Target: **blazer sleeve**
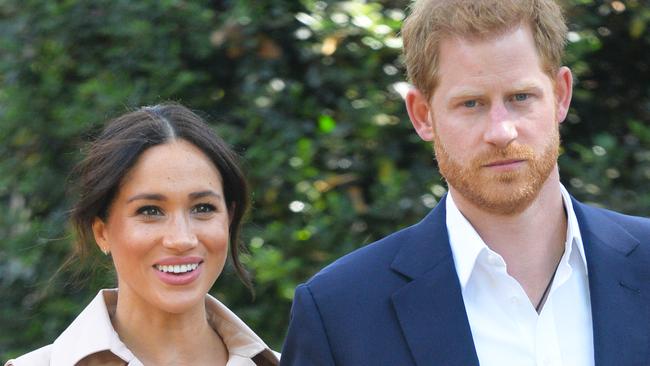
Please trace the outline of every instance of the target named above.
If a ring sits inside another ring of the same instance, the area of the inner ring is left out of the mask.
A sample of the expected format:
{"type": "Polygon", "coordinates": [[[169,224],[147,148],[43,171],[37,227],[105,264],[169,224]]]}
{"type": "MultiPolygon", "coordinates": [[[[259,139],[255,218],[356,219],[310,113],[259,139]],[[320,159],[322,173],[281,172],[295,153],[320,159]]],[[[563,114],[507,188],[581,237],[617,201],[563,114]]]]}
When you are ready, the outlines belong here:
{"type": "Polygon", "coordinates": [[[303,284],[296,288],[292,308],[288,332],[282,350],[282,356],[280,362],[280,366],[334,366],[335,364],[325,327],[319,311],[318,307],[308,286],[303,284]]]}

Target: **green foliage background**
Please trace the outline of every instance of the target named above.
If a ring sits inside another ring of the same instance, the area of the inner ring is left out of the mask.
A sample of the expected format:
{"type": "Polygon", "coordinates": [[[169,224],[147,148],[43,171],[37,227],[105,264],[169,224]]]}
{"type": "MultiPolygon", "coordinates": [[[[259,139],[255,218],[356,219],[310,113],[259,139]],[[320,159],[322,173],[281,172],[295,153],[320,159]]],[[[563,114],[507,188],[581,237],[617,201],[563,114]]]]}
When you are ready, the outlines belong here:
{"type": "MultiPolygon", "coordinates": [[[[267,0],[210,1],[96,0],[0,0],[0,360],[52,342],[101,287],[115,286],[108,259],[97,256],[75,277],[71,270],[57,271],[70,251],[71,235],[66,213],[74,196],[65,194],[70,185],[67,174],[79,157],[79,149],[103,121],[138,106],[174,100],[204,112],[216,130],[242,154],[253,189],[254,206],[244,231],[251,252],[243,259],[255,275],[257,300],[252,299],[230,270],[219,279],[212,292],[230,306],[271,345],[279,349],[285,331],[294,287],[327,263],[356,248],[419,220],[446,191],[436,171],[430,148],[412,131],[399,93],[403,86],[399,31],[408,0],[359,1],[267,0]]],[[[628,213],[646,216],[650,215],[650,7],[646,0],[608,1],[566,0],[571,31],[566,62],[573,68],[576,80],[573,107],[562,131],[565,149],[560,159],[563,182],[577,198],[628,213]]]]}

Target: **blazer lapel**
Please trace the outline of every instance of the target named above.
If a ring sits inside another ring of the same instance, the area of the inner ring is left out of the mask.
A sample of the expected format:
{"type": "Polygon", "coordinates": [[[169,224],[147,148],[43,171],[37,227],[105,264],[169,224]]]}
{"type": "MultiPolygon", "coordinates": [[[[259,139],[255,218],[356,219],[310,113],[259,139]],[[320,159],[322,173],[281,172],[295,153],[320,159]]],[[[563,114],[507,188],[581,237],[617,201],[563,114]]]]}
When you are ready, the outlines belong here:
{"type": "Polygon", "coordinates": [[[581,204],[574,200],[573,204],[579,224],[587,261],[592,314],[595,365],[646,365],[648,354],[650,315],[648,302],[650,293],[647,263],[647,258],[643,258],[643,248],[639,248],[639,241],[623,228],[599,211],[581,204]]]}
{"type": "Polygon", "coordinates": [[[392,263],[392,269],[413,280],[393,294],[392,301],[404,335],[417,365],[424,366],[444,365],[449,366],[466,366],[479,365],[463,300],[460,286],[452,256],[446,226],[445,199],[442,199],[435,209],[420,223],[411,228],[409,235],[392,263]]]}

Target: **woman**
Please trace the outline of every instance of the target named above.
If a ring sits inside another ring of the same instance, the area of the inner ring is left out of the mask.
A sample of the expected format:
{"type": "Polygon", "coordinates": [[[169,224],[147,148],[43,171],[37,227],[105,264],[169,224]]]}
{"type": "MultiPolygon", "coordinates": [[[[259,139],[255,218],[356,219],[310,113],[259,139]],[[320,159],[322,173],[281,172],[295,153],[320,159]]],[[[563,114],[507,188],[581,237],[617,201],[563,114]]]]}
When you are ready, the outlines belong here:
{"type": "Polygon", "coordinates": [[[73,210],[72,219],[78,234],[78,250],[82,253],[92,249],[91,235],[101,251],[112,258],[117,273],[118,289],[101,291],[65,331],[52,344],[10,361],[7,365],[249,365],[278,365],[278,357],[246,325],[208,292],[222,271],[229,251],[237,275],[249,287],[250,282],[239,260],[239,233],[241,220],[248,206],[247,186],[234,153],[196,114],[176,103],[138,109],[111,121],[97,140],[92,143],[85,159],[79,164],[80,198],[73,210]]]}

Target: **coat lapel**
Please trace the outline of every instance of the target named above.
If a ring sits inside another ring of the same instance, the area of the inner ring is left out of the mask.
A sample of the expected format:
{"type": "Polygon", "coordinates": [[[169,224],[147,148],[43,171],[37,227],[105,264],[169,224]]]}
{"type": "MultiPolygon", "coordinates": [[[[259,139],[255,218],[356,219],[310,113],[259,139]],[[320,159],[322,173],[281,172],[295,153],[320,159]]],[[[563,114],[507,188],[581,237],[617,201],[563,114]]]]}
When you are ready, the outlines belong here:
{"type": "Polygon", "coordinates": [[[574,200],[573,204],[579,223],[587,260],[592,313],[595,365],[647,365],[650,322],[649,301],[650,289],[648,267],[647,249],[639,245],[639,241],[626,230],[617,224],[600,211],[581,204],[574,200]]]}
{"type": "Polygon", "coordinates": [[[411,279],[409,283],[394,293],[392,299],[402,330],[417,365],[426,366],[444,365],[449,366],[478,366],[478,361],[455,267],[450,247],[446,225],[445,198],[437,206],[423,221],[411,228],[406,239],[392,264],[393,270],[411,279]]]}

